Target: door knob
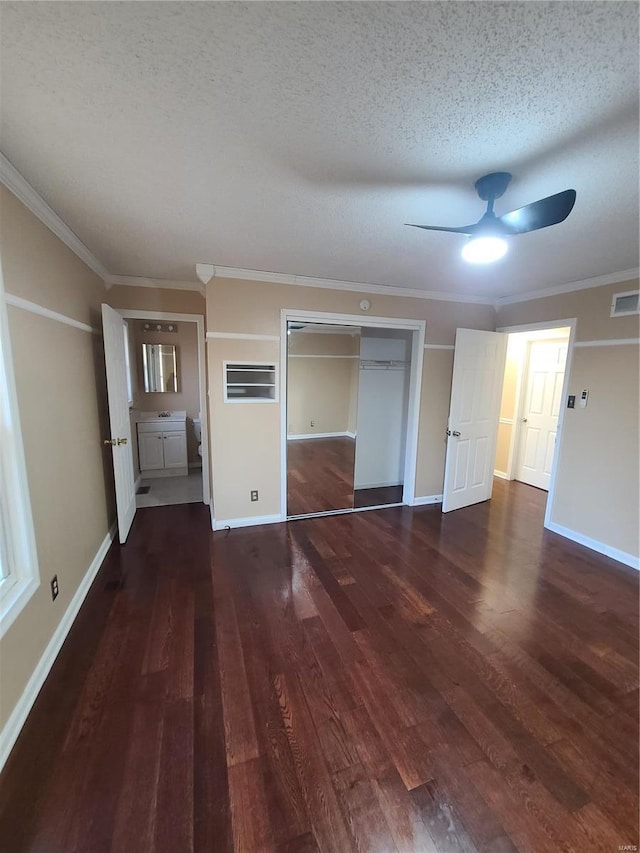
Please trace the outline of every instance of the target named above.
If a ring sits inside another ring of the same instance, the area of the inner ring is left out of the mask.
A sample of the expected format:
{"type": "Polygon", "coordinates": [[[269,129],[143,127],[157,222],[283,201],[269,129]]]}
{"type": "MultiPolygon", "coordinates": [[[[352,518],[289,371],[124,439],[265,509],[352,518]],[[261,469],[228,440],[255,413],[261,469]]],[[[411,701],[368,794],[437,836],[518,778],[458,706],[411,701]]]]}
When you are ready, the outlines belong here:
{"type": "Polygon", "coordinates": [[[527,423],[528,421],[529,420],[525,417],[524,417],[521,419],[522,423],[527,423]]]}
{"type": "Polygon", "coordinates": [[[116,444],[116,440],[114,439],[107,439],[103,441],[103,445],[108,446],[115,446],[116,444]]]}
{"type": "Polygon", "coordinates": [[[454,430],[453,429],[452,434],[455,437],[459,437],[461,436],[461,432],[454,430]]]}
{"type": "Polygon", "coordinates": [[[118,438],[117,440],[117,444],[118,446],[127,444],[127,438],[118,438]]]}

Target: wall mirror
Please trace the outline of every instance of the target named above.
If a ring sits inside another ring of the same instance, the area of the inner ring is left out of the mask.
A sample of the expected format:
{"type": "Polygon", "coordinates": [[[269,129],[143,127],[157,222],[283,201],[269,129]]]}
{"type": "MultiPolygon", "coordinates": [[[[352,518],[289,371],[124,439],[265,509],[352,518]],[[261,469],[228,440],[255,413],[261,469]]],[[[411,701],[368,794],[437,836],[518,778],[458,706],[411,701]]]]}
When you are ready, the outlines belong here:
{"type": "Polygon", "coordinates": [[[165,393],[170,392],[174,393],[178,391],[177,364],[177,349],[175,345],[142,343],[144,386],[145,393],[165,393]]]}
{"type": "Polygon", "coordinates": [[[405,467],[412,333],[400,330],[298,322],[289,322],[287,334],[287,516],[293,516],[398,504],[402,504],[405,467]]]}
{"type": "Polygon", "coordinates": [[[354,508],[354,493],[355,439],[360,341],[360,329],[356,327],[314,323],[293,323],[288,323],[287,394],[287,510],[289,516],[354,508]]]}

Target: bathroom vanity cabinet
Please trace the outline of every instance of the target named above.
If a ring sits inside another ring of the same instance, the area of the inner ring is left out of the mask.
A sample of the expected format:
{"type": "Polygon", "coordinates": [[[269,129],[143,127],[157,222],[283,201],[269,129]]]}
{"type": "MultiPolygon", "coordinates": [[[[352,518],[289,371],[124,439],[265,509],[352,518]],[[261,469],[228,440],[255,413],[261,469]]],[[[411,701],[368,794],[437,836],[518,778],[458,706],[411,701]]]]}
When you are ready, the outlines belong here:
{"type": "Polygon", "coordinates": [[[141,474],[145,477],[176,476],[188,476],[188,463],[186,429],[186,413],[173,412],[167,417],[162,417],[155,413],[148,413],[137,422],[139,466],[141,474]]]}

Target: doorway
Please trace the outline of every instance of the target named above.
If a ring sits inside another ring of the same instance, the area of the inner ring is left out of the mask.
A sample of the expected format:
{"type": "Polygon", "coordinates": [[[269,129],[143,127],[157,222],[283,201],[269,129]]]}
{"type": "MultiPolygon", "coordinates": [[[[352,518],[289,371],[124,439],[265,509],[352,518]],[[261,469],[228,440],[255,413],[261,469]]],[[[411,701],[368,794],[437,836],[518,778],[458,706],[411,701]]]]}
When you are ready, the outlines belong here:
{"type": "Polygon", "coordinates": [[[282,311],[281,399],[283,403],[282,434],[282,497],[283,519],[368,509],[413,503],[415,490],[415,468],[417,452],[417,427],[424,341],[424,322],[291,311],[282,311]]]}
{"type": "Polygon", "coordinates": [[[210,486],[208,468],[207,416],[204,347],[204,321],[200,315],[174,314],[129,310],[120,310],[128,330],[130,372],[132,385],[131,428],[134,471],[136,478],[136,503],[138,508],[197,502],[209,504],[210,486]]]}
{"type": "Polygon", "coordinates": [[[508,336],[507,350],[499,418],[494,474],[498,478],[518,481],[548,493],[547,510],[549,515],[552,498],[555,471],[559,452],[559,438],[566,402],[570,354],[575,321],[567,320],[515,330],[504,329],[508,336]]]}
{"type": "Polygon", "coordinates": [[[195,502],[210,504],[210,486],[204,343],[204,316],[198,315],[129,310],[115,310],[103,304],[103,322],[112,438],[106,441],[113,449],[120,541],[125,542],[136,508],[195,502]]]}
{"type": "Polygon", "coordinates": [[[447,438],[442,512],[447,512],[491,499],[494,476],[515,480],[517,466],[518,478],[548,491],[545,527],[549,524],[553,500],[554,486],[576,321],[572,319],[499,329],[495,332],[464,329],[457,329],[447,438]],[[511,342],[511,359],[506,358],[507,345],[511,342]]]}

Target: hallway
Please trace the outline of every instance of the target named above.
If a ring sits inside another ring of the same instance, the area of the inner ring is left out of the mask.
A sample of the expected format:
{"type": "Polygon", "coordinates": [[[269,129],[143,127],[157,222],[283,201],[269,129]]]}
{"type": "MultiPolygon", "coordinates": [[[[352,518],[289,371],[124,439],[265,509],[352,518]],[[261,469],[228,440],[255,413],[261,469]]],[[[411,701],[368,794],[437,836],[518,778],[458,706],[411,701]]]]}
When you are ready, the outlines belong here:
{"type": "Polygon", "coordinates": [[[505,851],[612,850],[637,843],[638,577],[636,572],[542,529],[545,493],[519,483],[496,480],[493,500],[443,516],[438,507],[395,508],[210,534],[208,508],[196,503],[139,510],[126,547],[112,546],[7,764],[0,788],[0,836],[7,851],[87,852],[288,851],[505,851]]]}

